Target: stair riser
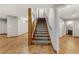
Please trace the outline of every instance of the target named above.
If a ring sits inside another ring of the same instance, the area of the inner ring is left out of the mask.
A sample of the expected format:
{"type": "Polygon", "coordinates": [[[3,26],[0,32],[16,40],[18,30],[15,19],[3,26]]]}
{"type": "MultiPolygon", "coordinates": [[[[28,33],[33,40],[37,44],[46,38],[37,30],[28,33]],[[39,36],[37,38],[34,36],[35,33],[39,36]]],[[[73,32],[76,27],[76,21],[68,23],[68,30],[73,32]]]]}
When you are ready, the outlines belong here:
{"type": "Polygon", "coordinates": [[[50,34],[48,32],[46,33],[41,32],[39,33],[40,32],[35,32],[35,34],[50,34]]]}
{"type": "Polygon", "coordinates": [[[41,38],[37,37],[39,38],[33,38],[36,40],[49,40],[51,38],[47,37],[49,38],[41,38]]]}
{"type": "Polygon", "coordinates": [[[42,37],[40,36],[45,37],[49,37],[49,34],[36,34],[32,35],[35,37],[36,36],[42,37]]]}
{"type": "Polygon", "coordinates": [[[32,41],[32,44],[37,45],[51,45],[51,43],[45,43],[47,44],[41,43],[33,43],[32,41]]]}
{"type": "Polygon", "coordinates": [[[48,31],[36,31],[38,33],[39,32],[43,33],[41,32],[48,33],[48,31]]]}
{"type": "Polygon", "coordinates": [[[45,29],[47,27],[38,27],[35,29],[45,29]]]}
{"type": "Polygon", "coordinates": [[[39,18],[37,24],[37,26],[35,30],[35,34],[34,32],[32,43],[35,44],[44,45],[48,44],[46,45],[51,44],[50,39],[49,33],[47,28],[47,24],[46,23],[45,18],[39,18]]]}
{"type": "Polygon", "coordinates": [[[32,42],[32,44],[41,45],[50,45],[52,43],[50,42],[45,43],[43,42],[32,42]]]}

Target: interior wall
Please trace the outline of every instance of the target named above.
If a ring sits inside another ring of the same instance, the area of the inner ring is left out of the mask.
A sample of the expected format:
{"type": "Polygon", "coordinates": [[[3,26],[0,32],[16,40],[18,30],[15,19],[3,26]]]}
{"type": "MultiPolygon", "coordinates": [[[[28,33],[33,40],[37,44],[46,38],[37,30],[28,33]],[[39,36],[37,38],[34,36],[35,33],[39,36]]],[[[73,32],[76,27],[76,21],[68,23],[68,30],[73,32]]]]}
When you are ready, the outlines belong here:
{"type": "Polygon", "coordinates": [[[79,37],[79,19],[74,19],[73,22],[73,29],[74,27],[73,33],[74,31],[73,35],[79,37]]]}
{"type": "Polygon", "coordinates": [[[28,18],[19,17],[13,16],[8,16],[7,19],[7,37],[11,37],[20,35],[24,34],[28,32],[28,18]]]}
{"type": "Polygon", "coordinates": [[[17,16],[24,17],[28,16],[28,8],[33,8],[35,13],[35,15],[37,15],[37,11],[36,13],[37,8],[48,8],[54,6],[51,4],[0,4],[0,16],[7,15],[12,15],[17,16]]]}
{"type": "Polygon", "coordinates": [[[43,18],[44,16],[44,10],[45,12],[44,8],[39,8],[38,12],[39,14],[39,16],[37,17],[43,18]]]}
{"type": "MultiPolygon", "coordinates": [[[[18,22],[17,17],[13,17],[15,16],[24,17],[28,17],[28,8],[32,8],[34,11],[34,15],[32,16],[37,15],[37,8],[49,8],[53,6],[52,4],[40,4],[42,5],[38,4],[37,5],[35,4],[25,4],[21,5],[21,4],[16,5],[18,4],[12,5],[14,4],[8,5],[4,4],[6,5],[2,4],[0,6],[0,15],[1,17],[5,17],[6,18],[5,14],[6,15],[15,15],[13,16],[9,16],[7,17],[8,21],[6,22],[8,22],[7,26],[7,30],[8,34],[7,33],[8,38],[10,36],[17,36],[18,28],[18,24],[17,26],[18,22]]],[[[28,30],[27,26],[26,24],[26,27],[28,30]]],[[[24,31],[25,31],[25,30],[24,29],[24,31]]],[[[26,29],[26,31],[27,31],[27,30],[26,29]]]]}
{"type": "Polygon", "coordinates": [[[19,14],[19,16],[24,17],[28,16],[28,8],[32,8],[36,16],[37,14],[37,9],[40,8],[49,8],[53,6],[52,4],[22,4],[24,5],[19,4],[17,5],[16,6],[16,7],[18,11],[17,11],[19,14]]]}
{"type": "Polygon", "coordinates": [[[56,18],[56,14],[55,11],[57,11],[53,8],[47,8],[46,12],[47,18],[48,16],[48,21],[47,22],[48,28],[50,35],[51,40],[53,48],[57,51],[58,50],[57,45],[58,45],[57,41],[58,39],[57,34],[55,30],[56,30],[56,26],[55,28],[56,22],[55,23],[56,18]]]}
{"type": "Polygon", "coordinates": [[[18,17],[14,16],[7,16],[7,37],[17,36],[18,34],[18,17]]]}
{"type": "Polygon", "coordinates": [[[60,18],[59,19],[59,24],[60,24],[59,28],[60,32],[59,33],[60,35],[58,36],[62,37],[67,34],[67,33],[69,29],[73,31],[73,21],[71,20],[64,20],[60,18]]]}
{"type": "Polygon", "coordinates": [[[0,4],[0,17],[2,17],[6,15],[18,15],[17,6],[16,4],[9,4],[11,5],[7,4],[0,4]]]}
{"type": "Polygon", "coordinates": [[[59,37],[61,37],[65,35],[66,35],[66,23],[63,19],[59,18],[59,37]]]}
{"type": "Polygon", "coordinates": [[[28,32],[28,18],[19,18],[18,21],[18,35],[21,35],[28,32]]]}
{"type": "Polygon", "coordinates": [[[7,32],[7,19],[0,19],[0,34],[8,33],[7,32]]]}

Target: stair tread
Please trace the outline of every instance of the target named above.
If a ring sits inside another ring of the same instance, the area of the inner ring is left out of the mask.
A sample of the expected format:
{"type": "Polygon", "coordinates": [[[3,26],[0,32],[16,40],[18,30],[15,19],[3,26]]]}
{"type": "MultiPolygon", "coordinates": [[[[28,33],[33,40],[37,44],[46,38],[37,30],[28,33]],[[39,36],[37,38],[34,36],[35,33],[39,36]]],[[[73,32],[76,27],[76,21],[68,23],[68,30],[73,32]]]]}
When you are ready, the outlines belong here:
{"type": "Polygon", "coordinates": [[[49,39],[34,39],[32,40],[41,41],[49,41],[49,39]]]}
{"type": "Polygon", "coordinates": [[[39,28],[35,30],[45,31],[48,31],[47,28],[40,28],[42,29],[39,28]]]}
{"type": "Polygon", "coordinates": [[[34,34],[34,36],[37,36],[42,37],[40,36],[48,37],[50,35],[46,34],[34,34]]]}
{"type": "Polygon", "coordinates": [[[48,33],[48,31],[35,31],[38,32],[42,32],[45,33],[43,32],[48,33]]]}
{"type": "Polygon", "coordinates": [[[32,44],[41,45],[47,45],[52,43],[50,42],[41,42],[33,41],[32,44]]]}
{"type": "Polygon", "coordinates": [[[32,41],[41,42],[52,42],[48,40],[43,41],[45,40],[34,40],[32,41]]]}
{"type": "Polygon", "coordinates": [[[34,33],[45,33],[45,34],[49,32],[47,31],[37,31],[34,33]]]}
{"type": "Polygon", "coordinates": [[[47,32],[34,32],[37,33],[42,33],[40,34],[45,33],[49,33],[47,32]]]}
{"type": "Polygon", "coordinates": [[[51,43],[51,41],[46,41],[38,40],[34,40],[31,42],[40,43],[51,43]]]}
{"type": "Polygon", "coordinates": [[[48,37],[34,37],[34,39],[40,39],[43,40],[41,39],[46,40],[51,39],[48,37]]]}
{"type": "Polygon", "coordinates": [[[47,31],[47,29],[45,28],[41,29],[43,28],[39,29],[35,29],[37,30],[41,30],[39,31],[43,30],[41,31],[47,31]]]}
{"type": "Polygon", "coordinates": [[[48,39],[50,39],[49,33],[47,28],[47,24],[46,23],[45,18],[38,18],[37,26],[35,30],[35,34],[34,32],[32,43],[37,44],[47,44],[52,42],[48,39]]]}

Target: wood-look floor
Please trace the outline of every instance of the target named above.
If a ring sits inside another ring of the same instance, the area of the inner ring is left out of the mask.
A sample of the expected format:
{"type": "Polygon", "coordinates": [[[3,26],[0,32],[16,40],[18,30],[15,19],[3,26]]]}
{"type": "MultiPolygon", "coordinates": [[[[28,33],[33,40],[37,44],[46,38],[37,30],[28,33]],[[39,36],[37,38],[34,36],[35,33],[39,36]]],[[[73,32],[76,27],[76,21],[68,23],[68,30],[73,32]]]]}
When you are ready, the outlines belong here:
{"type": "Polygon", "coordinates": [[[60,41],[59,44],[60,42],[59,46],[60,48],[59,53],[64,54],[79,54],[79,38],[76,38],[72,36],[67,35],[63,37],[58,41],[60,41]]]}
{"type": "Polygon", "coordinates": [[[6,35],[0,35],[0,53],[9,54],[22,53],[28,53],[28,41],[27,34],[23,35],[17,37],[13,37],[7,38],[6,35]]]}
{"type": "Polygon", "coordinates": [[[46,54],[53,53],[54,53],[52,47],[50,45],[46,46],[36,45],[32,45],[28,46],[28,36],[29,35],[26,34],[16,37],[7,38],[6,35],[0,35],[0,54],[33,54],[31,53],[36,54],[43,54],[41,53],[45,54],[48,53],[46,54]]]}
{"type": "Polygon", "coordinates": [[[29,53],[34,54],[53,54],[54,52],[51,46],[49,45],[30,45],[29,48],[29,53]]]}

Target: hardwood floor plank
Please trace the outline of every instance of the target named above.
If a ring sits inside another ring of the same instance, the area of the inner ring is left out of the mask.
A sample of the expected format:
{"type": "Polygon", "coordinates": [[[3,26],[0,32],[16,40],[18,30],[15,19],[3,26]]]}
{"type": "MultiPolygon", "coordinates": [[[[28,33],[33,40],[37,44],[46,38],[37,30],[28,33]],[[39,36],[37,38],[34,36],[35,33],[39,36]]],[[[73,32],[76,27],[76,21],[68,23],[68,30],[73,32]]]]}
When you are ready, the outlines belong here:
{"type": "Polygon", "coordinates": [[[5,35],[0,35],[0,54],[50,54],[54,53],[52,47],[50,45],[46,46],[36,45],[29,45],[28,47],[28,34],[26,32],[26,34],[18,36],[19,37],[13,37],[7,38],[7,36],[5,35]]]}
{"type": "Polygon", "coordinates": [[[51,46],[51,45],[46,46],[48,45],[32,45],[30,46],[29,47],[29,53],[36,54],[53,54],[54,52],[51,46]]]}
{"type": "Polygon", "coordinates": [[[19,53],[25,53],[23,51],[24,49],[26,53],[28,53],[28,49],[25,48],[28,48],[28,38],[27,34],[22,35],[17,37],[13,37],[7,38],[6,35],[0,35],[0,53],[8,53],[6,54],[11,53],[11,54],[16,53],[16,54],[19,53]]]}
{"type": "Polygon", "coordinates": [[[79,38],[76,38],[72,36],[66,35],[68,36],[63,37],[59,40],[60,42],[60,46],[59,44],[60,48],[59,53],[64,54],[78,54],[79,52],[79,47],[78,49],[79,45],[79,38]]]}

